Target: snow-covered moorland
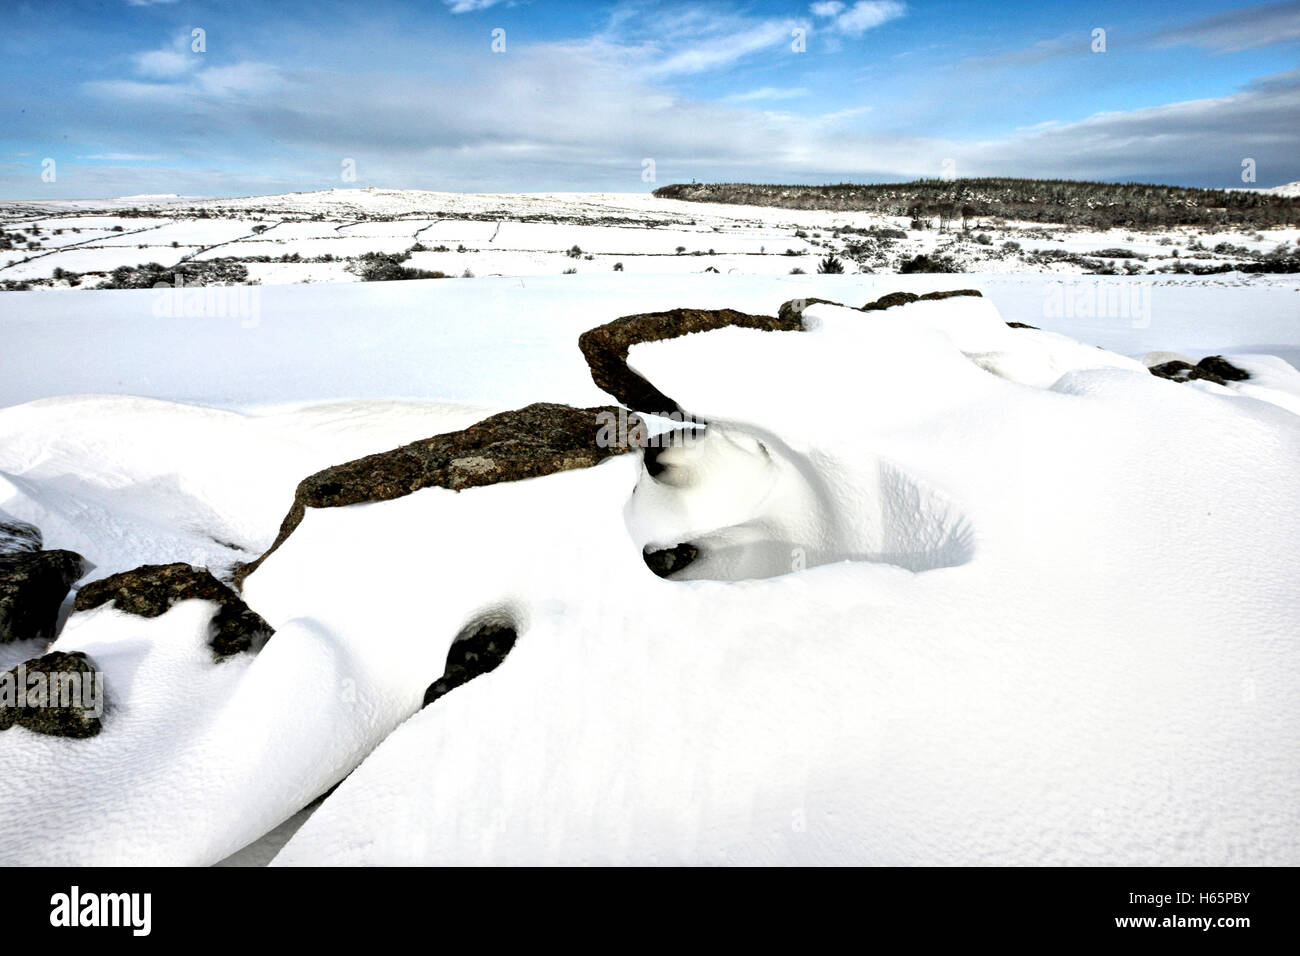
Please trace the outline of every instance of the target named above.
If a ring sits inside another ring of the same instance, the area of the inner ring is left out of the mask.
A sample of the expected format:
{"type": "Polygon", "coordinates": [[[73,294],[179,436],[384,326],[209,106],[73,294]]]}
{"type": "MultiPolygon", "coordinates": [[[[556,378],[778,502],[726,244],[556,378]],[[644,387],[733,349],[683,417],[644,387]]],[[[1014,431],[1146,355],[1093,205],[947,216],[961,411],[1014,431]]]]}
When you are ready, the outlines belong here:
{"type": "MultiPolygon", "coordinates": [[[[55,732],[0,718],[0,861],[7,863],[628,863],[1300,864],[1299,646],[1300,284],[1294,276],[824,275],[755,270],[707,275],[672,228],[700,232],[700,204],[660,204],[683,225],[636,226],[638,249],[664,244],[645,275],[584,196],[542,205],[559,222],[430,222],[420,242],[471,245],[470,229],[509,233],[579,267],[458,280],[263,286],[186,311],[154,289],[0,292],[0,573],[19,568],[0,610],[72,587],[50,639],[0,615],[0,670],[61,653],[46,669],[103,675],[102,713],[64,706],[55,732]],[[31,571],[41,549],[75,551],[87,567],[63,573],[31,571]],[[609,241],[629,275],[563,253],[609,241]],[[673,441],[658,438],[678,409],[708,424],[673,441]],[[982,292],[912,301],[892,293],[982,292]]],[[[786,211],[762,209],[760,225],[696,236],[744,263],[784,259],[745,251],[786,225],[786,211]]],[[[195,249],[226,241],[219,217],[172,240],[195,249]]],[[[367,221],[356,248],[373,252],[391,227],[367,221]]],[[[306,205],[293,241],[324,243],[306,205]]]]}
{"type": "Polygon", "coordinates": [[[351,282],[361,279],[367,256],[398,257],[403,267],[449,277],[626,273],[666,275],[709,274],[778,275],[819,272],[829,256],[847,273],[918,271],[1003,273],[1118,274],[1182,273],[1241,267],[1272,270],[1270,263],[1294,260],[1300,228],[1243,226],[1094,229],[1056,223],[977,216],[965,220],[686,201],[629,193],[479,195],[354,188],[239,199],[199,200],[170,197],[104,201],[0,202],[0,289],[150,287],[159,281],[172,283],[178,266],[189,284],[351,282]],[[136,268],[155,264],[153,274],[136,268]]]}

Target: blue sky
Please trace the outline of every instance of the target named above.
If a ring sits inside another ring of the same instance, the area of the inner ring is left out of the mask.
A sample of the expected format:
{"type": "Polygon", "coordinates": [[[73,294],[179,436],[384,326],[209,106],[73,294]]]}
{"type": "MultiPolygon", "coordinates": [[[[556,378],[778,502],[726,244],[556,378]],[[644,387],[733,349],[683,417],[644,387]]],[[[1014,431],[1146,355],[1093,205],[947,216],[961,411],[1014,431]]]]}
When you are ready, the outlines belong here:
{"type": "Polygon", "coordinates": [[[540,0],[385,0],[258,3],[241,0],[75,0],[34,3],[0,4],[0,198],[100,197],[148,193],[229,196],[353,185],[477,191],[594,190],[638,191],[675,181],[834,182],[987,175],[1153,181],[1205,186],[1240,186],[1243,159],[1253,158],[1261,187],[1300,179],[1300,2],[957,2],[821,0],[817,2],[563,3],[540,0]],[[1105,30],[1105,52],[1093,51],[1095,30],[1105,30]],[[54,182],[41,180],[46,159],[55,162],[54,182]],[[355,181],[342,180],[343,163],[355,162],[355,181]],[[642,178],[645,159],[654,160],[654,183],[642,178]],[[496,30],[504,31],[504,51],[492,50],[496,30]],[[205,50],[195,51],[194,30],[202,30],[205,50]]]}

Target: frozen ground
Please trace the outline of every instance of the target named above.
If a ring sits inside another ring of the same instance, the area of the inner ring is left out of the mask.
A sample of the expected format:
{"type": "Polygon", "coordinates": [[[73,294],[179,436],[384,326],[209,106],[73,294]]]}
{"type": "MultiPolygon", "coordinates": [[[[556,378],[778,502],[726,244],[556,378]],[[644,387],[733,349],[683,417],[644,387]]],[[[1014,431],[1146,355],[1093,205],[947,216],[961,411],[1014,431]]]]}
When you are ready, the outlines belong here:
{"type": "Polygon", "coordinates": [[[413,249],[406,265],[452,276],[526,276],[623,272],[674,276],[714,270],[724,274],[784,276],[796,268],[813,274],[827,255],[840,257],[848,272],[891,272],[916,255],[943,255],[967,272],[1012,273],[1156,272],[1181,266],[1203,268],[1251,262],[1300,240],[1300,229],[1243,230],[1091,231],[1055,225],[978,219],[941,230],[938,220],[926,220],[922,229],[903,217],[676,201],[639,193],[474,195],[364,188],[223,200],[149,199],[104,201],[0,202],[0,281],[42,287],[95,288],[117,267],[154,263],[164,266],[218,258],[238,260],[248,271],[247,281],[268,284],[357,281],[351,263],[365,253],[401,254],[413,249]]]}
{"type": "MultiPolygon", "coordinates": [[[[621,315],[684,306],[773,314],[786,299],[816,297],[856,306],[890,292],[976,287],[985,294],[870,313],[813,305],[801,333],[725,329],[632,348],[631,365],[712,425],[702,443],[660,454],[655,477],[634,453],[591,468],[456,493],[433,487],[394,501],[315,511],[245,584],[244,597],[277,631],[263,650],[214,665],[204,639],[209,605],[188,601],[149,621],[105,607],[71,616],[54,649],[86,651],[107,674],[110,708],[98,738],[43,738],[19,726],[0,733],[0,862],[16,863],[364,863],[502,862],[1300,864],[1300,593],[1300,372],[1300,284],[1294,276],[846,275],[585,274],[575,275],[253,287],[193,302],[157,290],[0,292],[0,510],[43,528],[46,547],[75,549],[95,564],[86,581],[149,562],[187,561],[221,573],[269,547],[300,479],[320,469],[536,401],[606,405],[576,346],[579,333],[621,315]],[[510,620],[521,636],[502,666],[420,709],[455,637],[487,618],[510,620]],[[1154,378],[1139,360],[1155,351],[1227,355],[1252,377],[1227,387],[1154,378]],[[641,550],[694,541],[706,556],[671,580],[650,573],[641,550]]],[[[628,226],[516,222],[500,226],[552,251],[587,227],[593,251],[628,226]]],[[[480,242],[496,222],[433,223],[422,197],[405,197],[438,242],[480,242]]],[[[294,241],[323,241],[312,194],[283,199],[294,241]]],[[[539,208],[577,218],[610,208],[604,199],[566,196],[539,208]]],[[[354,193],[356,218],[395,198],[354,193]]],[[[8,668],[43,648],[0,644],[8,668]]]]}

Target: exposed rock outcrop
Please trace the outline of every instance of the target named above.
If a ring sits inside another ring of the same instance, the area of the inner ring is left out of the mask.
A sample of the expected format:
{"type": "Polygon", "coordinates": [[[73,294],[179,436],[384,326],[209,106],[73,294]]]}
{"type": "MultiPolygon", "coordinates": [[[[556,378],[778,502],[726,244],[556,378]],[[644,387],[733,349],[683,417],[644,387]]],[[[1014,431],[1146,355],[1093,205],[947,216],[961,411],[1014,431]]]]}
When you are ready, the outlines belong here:
{"type": "Polygon", "coordinates": [[[34,639],[52,640],[55,636],[60,608],[73,583],[86,572],[87,564],[79,554],[65,550],[29,550],[0,553],[0,642],[34,639]]]}
{"type": "Polygon", "coordinates": [[[500,413],[459,431],[446,433],[325,469],[299,483],[292,505],[271,548],[255,562],[237,567],[234,577],[237,587],[290,536],[304,517],[306,508],[328,508],[396,499],[433,486],[456,490],[539,477],[557,472],[596,465],[607,458],[637,447],[643,428],[639,417],[624,414],[629,426],[628,441],[601,441],[601,415],[618,416],[620,409],[611,406],[584,408],[537,402],[524,408],[500,413]]]}
{"type": "Polygon", "coordinates": [[[860,311],[875,311],[888,309],[892,307],[918,301],[940,300],[954,297],[965,296],[982,297],[982,292],[972,289],[961,289],[957,290],[942,290],[919,294],[907,292],[897,292],[888,294],[861,307],[860,311]]]}
{"type": "Polygon", "coordinates": [[[1194,380],[1206,380],[1221,385],[1226,385],[1226,380],[1220,376],[1199,366],[1179,360],[1173,360],[1149,367],[1150,374],[1176,382],[1184,382],[1194,380]]]}
{"type": "Polygon", "coordinates": [[[690,543],[681,543],[673,547],[656,550],[644,550],[643,559],[650,570],[659,577],[666,578],[683,569],[695,561],[699,554],[698,548],[690,543]]]}
{"type": "Polygon", "coordinates": [[[37,733],[74,738],[88,738],[98,734],[102,726],[101,719],[105,704],[104,680],[91,659],[82,652],[54,652],[27,661],[0,675],[0,732],[16,725],[37,733]]]}
{"type": "Polygon", "coordinates": [[[1194,365],[1190,361],[1179,358],[1165,361],[1153,361],[1176,353],[1149,353],[1146,360],[1155,363],[1148,366],[1151,374],[1174,381],[1181,382],[1196,380],[1205,380],[1224,386],[1230,381],[1242,381],[1250,378],[1250,373],[1232,364],[1220,355],[1206,356],[1194,365]]]}
{"type": "Polygon", "coordinates": [[[1240,381],[1250,379],[1250,374],[1246,371],[1235,366],[1220,355],[1205,356],[1197,363],[1197,367],[1203,371],[1217,376],[1221,379],[1228,381],[1240,381]]]}
{"type": "Polygon", "coordinates": [[[578,341],[596,385],[633,410],[656,414],[682,413],[679,405],[627,365],[629,349],[634,345],[732,326],[770,331],[800,331],[802,327],[798,316],[777,317],[744,313],[729,309],[712,310],[680,308],[662,312],[635,314],[622,317],[583,333],[578,341]]]}
{"type": "Polygon", "coordinates": [[[188,600],[204,600],[216,602],[220,606],[212,622],[209,644],[218,659],[248,650],[256,650],[274,633],[269,624],[249,608],[235,592],[215,578],[209,571],[181,563],[165,565],[147,565],[93,582],[80,589],[74,605],[74,612],[86,611],[111,601],[115,608],[126,613],[148,618],[161,616],[177,603],[188,600]]]}
{"type": "Polygon", "coordinates": [[[40,551],[43,545],[43,538],[39,529],[35,526],[15,518],[0,510],[0,556],[15,553],[40,551]]]}
{"type": "Polygon", "coordinates": [[[427,706],[451,691],[480,675],[494,670],[508,654],[517,640],[517,630],[507,623],[485,623],[468,635],[455,641],[449,650],[444,675],[428,687],[423,700],[423,706],[427,706]]]}
{"type": "Polygon", "coordinates": [[[778,318],[784,322],[800,320],[803,312],[807,307],[816,304],[828,304],[842,307],[843,303],[817,298],[800,298],[789,300],[782,304],[778,312],[778,318]]]}

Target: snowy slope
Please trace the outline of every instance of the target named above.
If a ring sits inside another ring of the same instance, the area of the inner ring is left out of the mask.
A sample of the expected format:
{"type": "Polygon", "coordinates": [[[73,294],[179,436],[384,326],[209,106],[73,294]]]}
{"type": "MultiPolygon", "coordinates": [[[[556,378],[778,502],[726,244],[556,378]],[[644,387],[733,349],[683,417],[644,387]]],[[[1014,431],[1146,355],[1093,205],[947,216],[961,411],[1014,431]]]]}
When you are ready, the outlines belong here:
{"type": "Polygon", "coordinates": [[[866,313],[814,305],[802,333],[727,329],[634,347],[631,366],[713,424],[703,441],[662,453],[653,479],[635,455],[538,479],[313,512],[247,582],[243,596],[277,631],[262,652],[213,665],[202,631],[210,605],[192,601],[148,621],[105,607],[73,616],[54,647],[88,652],[107,674],[110,707],[101,736],[84,742],[0,732],[2,862],[214,863],[273,830],[346,776],[279,852],[280,864],[445,862],[1300,863],[1300,753],[1296,751],[1300,464],[1300,374],[1275,355],[1300,351],[1293,286],[1272,278],[1237,289],[1204,280],[1161,283],[1143,317],[1051,316],[1044,279],[956,276],[700,277],[671,284],[629,276],[262,289],[260,320],[153,317],[149,292],[6,294],[1,359],[0,510],[44,526],[47,547],[78,547],[104,574],[146,561],[183,560],[220,566],[270,543],[298,480],[319,468],[536,400],[601,403],[576,346],[577,334],[616,315],[686,304],[767,312],[799,294],[859,304],[888,291],[978,285],[988,294],[866,313]],[[521,637],[500,668],[419,709],[455,638],[485,617],[513,621],[521,637]],[[1236,354],[1254,377],[1231,388],[1157,380],[1133,357],[1159,349],[1236,354]],[[640,553],[687,540],[704,555],[674,580],[653,576],[640,553]],[[66,782],[53,793],[22,781],[56,776],[66,782]],[[1006,318],[1052,330],[1008,329],[1006,318]]]}
{"type": "Polygon", "coordinates": [[[935,275],[771,276],[691,275],[672,278],[611,274],[237,289],[227,298],[214,298],[193,317],[169,306],[168,290],[0,293],[0,406],[73,394],[135,395],[235,409],[336,399],[407,399],[512,407],[543,399],[585,406],[601,401],[576,346],[578,334],[620,315],[687,305],[773,314],[787,299],[819,297],[857,306],[891,292],[975,287],[994,302],[1004,318],[1049,329],[1132,357],[1163,349],[1203,354],[1227,351],[1272,353],[1300,363],[1300,278],[1288,276],[1158,278],[935,275]],[[1125,290],[1142,308],[1126,316],[1107,310],[1111,290],[1125,290]]]}
{"type": "Polygon", "coordinates": [[[247,593],[276,620],[311,612],[356,639],[377,621],[332,587],[329,554],[343,541],[412,554],[403,571],[365,576],[365,590],[383,596],[378,623],[399,627],[401,597],[426,576],[449,583],[412,639],[423,643],[495,608],[521,624],[521,641],[501,668],[410,718],[291,837],[278,863],[1245,863],[1299,860],[1295,735],[1299,558],[1292,543],[1300,527],[1300,419],[1276,407],[1180,388],[1100,355],[1091,364],[1056,340],[999,328],[983,304],[945,302],[870,318],[823,306],[810,310],[817,331],[796,337],[733,329],[633,349],[634,366],[717,425],[700,447],[674,453],[665,478],[631,483],[624,464],[475,495],[424,494],[355,512],[317,512],[252,581],[247,593]],[[721,543],[721,559],[706,563],[701,580],[656,581],[636,565],[641,543],[721,543]],[[728,560],[736,545],[790,562],[776,578],[728,560]],[[425,552],[406,529],[434,525],[457,543],[453,553],[425,552]],[[990,374],[969,358],[968,349],[1030,376],[1032,385],[990,374]],[[1217,435],[1213,461],[1189,470],[1183,449],[1198,446],[1217,435]],[[1048,384],[1035,368],[1047,359],[1074,368],[1048,384]],[[965,344],[938,326],[965,319],[965,344]],[[890,356],[862,375],[863,355],[890,356]],[[1245,485],[1268,490],[1259,496],[1224,494],[1245,485]],[[530,535],[502,537],[523,521],[530,535]]]}

